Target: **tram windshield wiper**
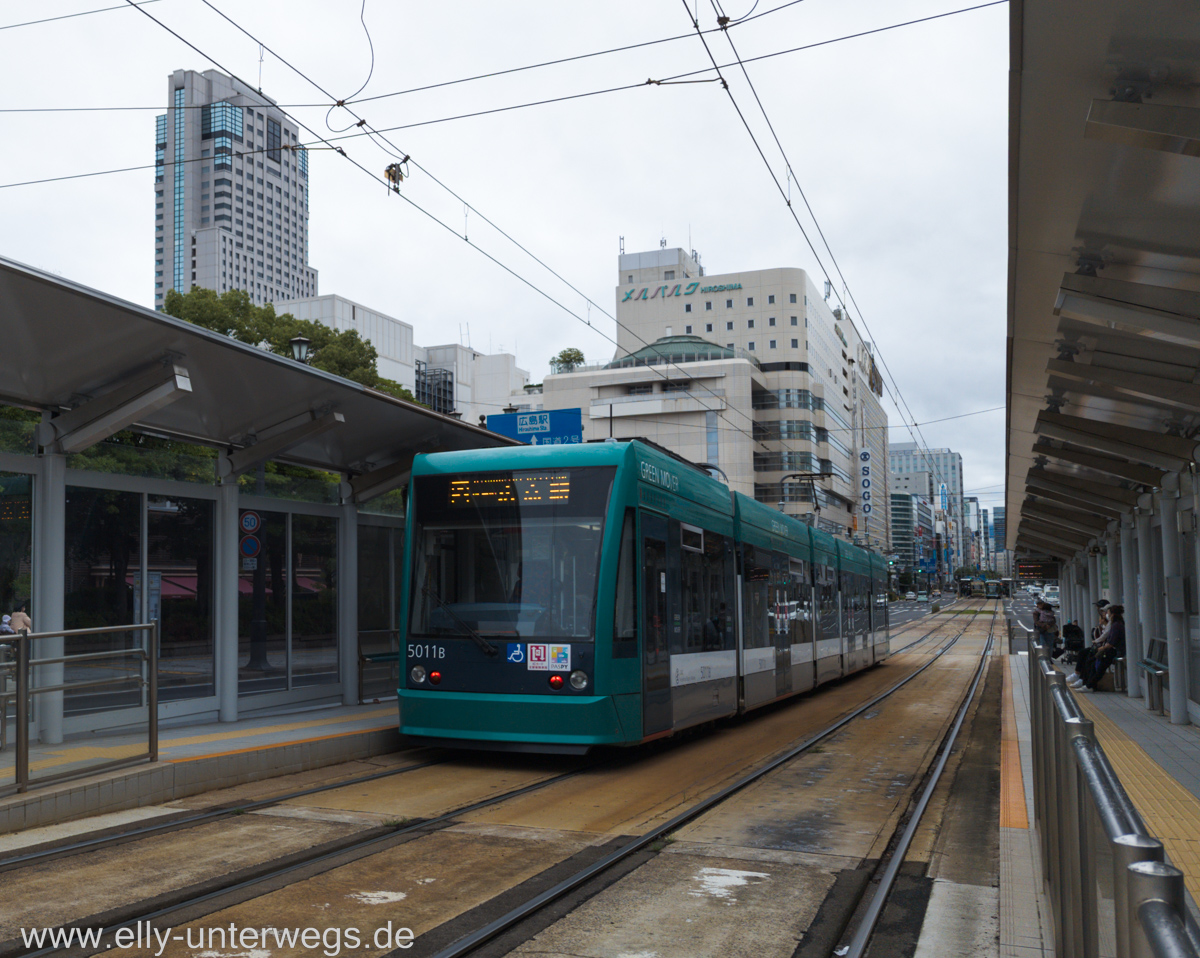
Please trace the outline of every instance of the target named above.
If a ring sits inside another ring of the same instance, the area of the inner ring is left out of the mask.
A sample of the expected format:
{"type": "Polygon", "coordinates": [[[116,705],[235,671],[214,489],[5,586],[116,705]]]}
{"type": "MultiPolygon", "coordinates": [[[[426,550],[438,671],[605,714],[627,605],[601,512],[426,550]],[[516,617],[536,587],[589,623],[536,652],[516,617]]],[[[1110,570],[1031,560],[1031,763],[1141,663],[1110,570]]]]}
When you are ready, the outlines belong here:
{"type": "Polygon", "coordinates": [[[475,629],[458,616],[448,603],[430,586],[424,586],[422,591],[425,596],[434,600],[447,614],[451,619],[457,623],[472,640],[487,656],[492,657],[498,654],[498,649],[489,642],[475,629]]]}

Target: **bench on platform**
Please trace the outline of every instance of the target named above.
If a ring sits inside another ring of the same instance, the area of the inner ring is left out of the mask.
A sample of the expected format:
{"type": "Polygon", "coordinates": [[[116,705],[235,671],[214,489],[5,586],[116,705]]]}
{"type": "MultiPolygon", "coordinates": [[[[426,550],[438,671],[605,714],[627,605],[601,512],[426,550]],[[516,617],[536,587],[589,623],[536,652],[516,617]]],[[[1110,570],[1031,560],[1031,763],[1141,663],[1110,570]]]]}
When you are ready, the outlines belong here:
{"type": "Polygon", "coordinates": [[[1139,666],[1147,676],[1147,708],[1162,714],[1164,710],[1163,703],[1163,693],[1164,683],[1169,684],[1169,669],[1166,663],[1167,649],[1165,639],[1151,639],[1147,645],[1145,657],[1139,662],[1139,666]]]}

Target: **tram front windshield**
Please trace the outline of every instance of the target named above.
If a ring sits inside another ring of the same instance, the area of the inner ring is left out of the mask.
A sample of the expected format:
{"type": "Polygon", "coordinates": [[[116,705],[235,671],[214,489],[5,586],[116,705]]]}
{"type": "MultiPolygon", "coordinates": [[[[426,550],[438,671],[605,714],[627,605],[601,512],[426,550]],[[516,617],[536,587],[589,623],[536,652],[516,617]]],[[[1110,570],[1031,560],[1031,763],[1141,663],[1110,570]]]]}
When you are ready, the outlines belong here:
{"type": "Polygon", "coordinates": [[[612,467],[591,467],[566,470],[517,471],[417,477],[413,483],[414,514],[410,634],[416,636],[478,635],[519,639],[564,639],[579,642],[593,639],[601,543],[607,506],[615,471],[612,467]]]}

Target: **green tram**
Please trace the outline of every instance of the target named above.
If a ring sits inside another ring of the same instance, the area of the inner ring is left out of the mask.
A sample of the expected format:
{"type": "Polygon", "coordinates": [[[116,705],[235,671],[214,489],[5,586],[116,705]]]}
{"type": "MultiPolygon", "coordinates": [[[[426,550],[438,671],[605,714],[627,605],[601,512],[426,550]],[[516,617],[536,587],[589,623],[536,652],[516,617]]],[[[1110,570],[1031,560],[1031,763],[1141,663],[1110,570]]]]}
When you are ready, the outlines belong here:
{"type": "Polygon", "coordinates": [[[633,441],[447,452],[416,457],[410,490],[400,615],[400,732],[433,743],[514,750],[581,753],[596,745],[632,745],[758,707],[872,665],[888,655],[887,561],[734,492],[698,468],[645,444],[633,441]]]}

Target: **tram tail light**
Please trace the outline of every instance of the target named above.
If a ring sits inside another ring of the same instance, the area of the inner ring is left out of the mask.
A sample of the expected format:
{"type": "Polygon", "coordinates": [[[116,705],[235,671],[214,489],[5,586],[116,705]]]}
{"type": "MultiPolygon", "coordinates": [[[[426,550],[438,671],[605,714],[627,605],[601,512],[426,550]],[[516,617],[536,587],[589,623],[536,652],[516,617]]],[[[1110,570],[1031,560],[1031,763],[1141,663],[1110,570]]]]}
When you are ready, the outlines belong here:
{"type": "Polygon", "coordinates": [[[417,665],[412,668],[410,674],[411,679],[414,683],[419,684],[424,682],[427,676],[426,670],[423,666],[417,665]]]}
{"type": "Polygon", "coordinates": [[[587,673],[581,670],[576,670],[570,674],[570,684],[573,689],[580,691],[586,688],[589,680],[587,673]]]}
{"type": "Polygon", "coordinates": [[[559,674],[554,674],[549,677],[549,683],[552,689],[559,690],[563,688],[564,682],[563,676],[559,674]]]}
{"type": "Polygon", "coordinates": [[[442,679],[442,673],[439,671],[433,671],[429,673],[429,682],[434,685],[439,685],[442,679]]]}

